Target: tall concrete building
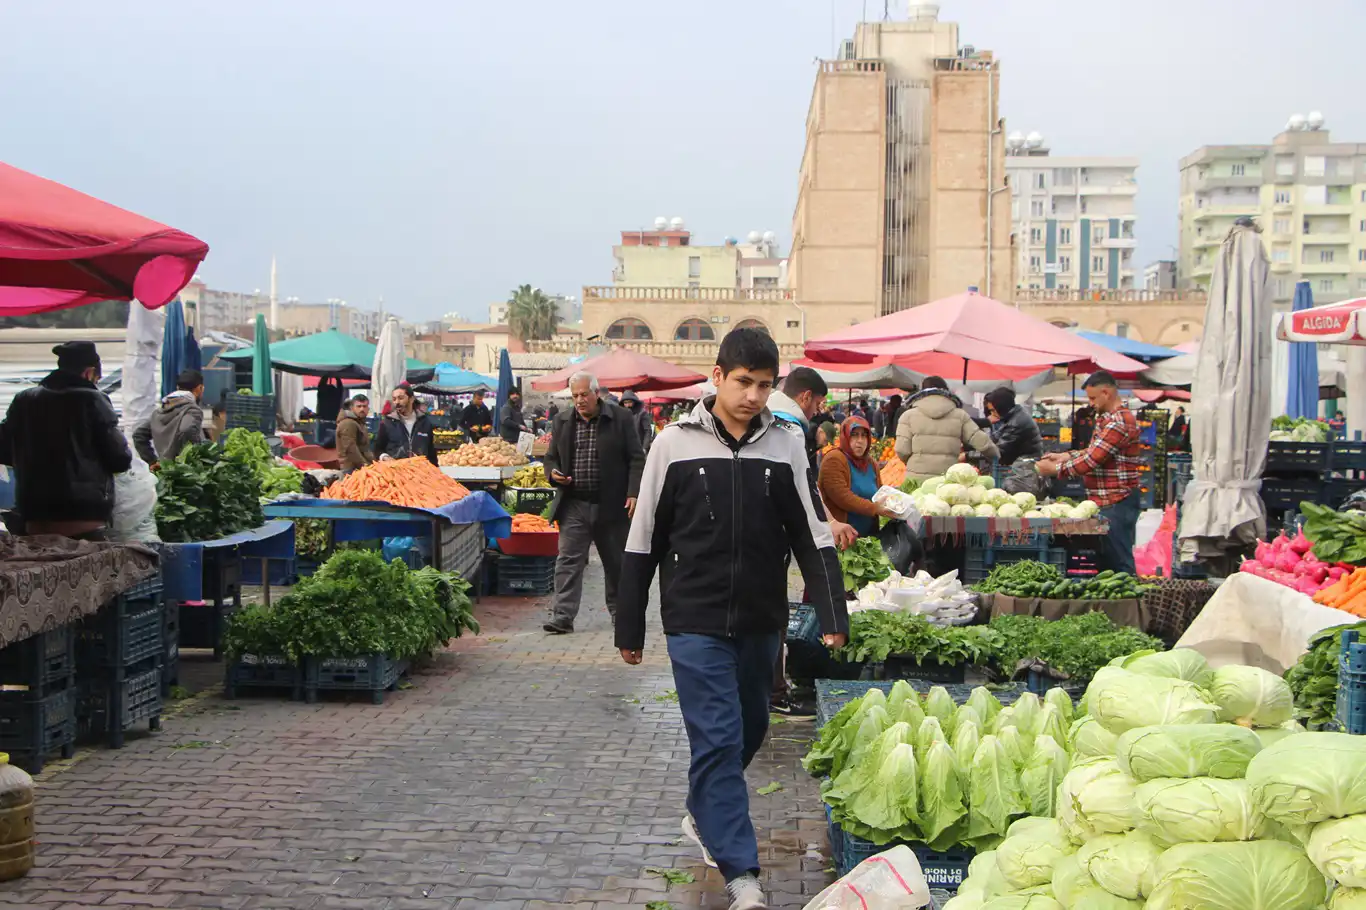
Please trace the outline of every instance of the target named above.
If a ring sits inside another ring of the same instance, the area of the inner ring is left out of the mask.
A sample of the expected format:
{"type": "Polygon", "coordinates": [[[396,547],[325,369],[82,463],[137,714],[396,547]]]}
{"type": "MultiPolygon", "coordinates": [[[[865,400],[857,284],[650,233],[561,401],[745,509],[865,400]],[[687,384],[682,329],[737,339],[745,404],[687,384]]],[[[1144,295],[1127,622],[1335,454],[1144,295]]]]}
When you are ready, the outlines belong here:
{"type": "Polygon", "coordinates": [[[860,23],[837,59],[820,63],[810,104],[793,226],[789,281],[807,315],[805,333],[815,335],[977,287],[985,294],[1010,295],[1015,284],[1003,125],[999,116],[999,66],[992,53],[961,44],[957,24],[938,20],[938,4],[912,1],[907,19],[860,23]]]}
{"type": "Polygon", "coordinates": [[[1138,158],[1053,156],[1037,131],[1027,135],[1017,132],[1008,136],[1005,166],[1011,189],[1011,213],[1016,249],[1016,282],[1021,289],[1091,289],[1128,290],[1136,287],[1134,257],[1138,158]]]}
{"type": "Polygon", "coordinates": [[[1182,288],[1207,288],[1220,245],[1237,218],[1251,217],[1259,223],[1270,261],[1272,301],[1281,306],[1290,304],[1297,280],[1309,280],[1317,304],[1366,295],[1366,144],[1333,141],[1320,113],[1292,116],[1285,129],[1267,145],[1204,146],[1181,160],[1180,241],[1177,278],[1182,288]]]}

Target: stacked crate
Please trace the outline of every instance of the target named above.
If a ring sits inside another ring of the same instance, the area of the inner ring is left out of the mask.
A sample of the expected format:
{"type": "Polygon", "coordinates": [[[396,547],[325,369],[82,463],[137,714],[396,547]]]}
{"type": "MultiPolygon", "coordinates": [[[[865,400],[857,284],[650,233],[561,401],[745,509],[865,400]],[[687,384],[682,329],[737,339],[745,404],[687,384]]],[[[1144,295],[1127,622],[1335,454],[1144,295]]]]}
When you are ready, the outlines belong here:
{"type": "Polygon", "coordinates": [[[155,577],[127,591],[76,626],[76,653],[81,672],[78,682],[77,717],[81,729],[93,735],[106,737],[111,748],[122,748],[126,729],[145,719],[153,731],[159,729],[162,710],[163,668],[167,650],[167,629],[160,577],[155,577]]]}
{"type": "Polygon", "coordinates": [[[0,751],[9,753],[11,762],[32,773],[38,773],[52,752],[59,752],[64,759],[72,756],[76,737],[75,702],[76,697],[75,658],[73,630],[69,625],[34,635],[0,651],[0,740],[0,751]]]}
{"type": "Polygon", "coordinates": [[[1170,416],[1165,409],[1153,407],[1141,409],[1136,416],[1140,432],[1140,444],[1144,464],[1141,469],[1143,476],[1140,488],[1140,506],[1145,509],[1165,507],[1166,501],[1167,475],[1167,438],[1170,416]]]}

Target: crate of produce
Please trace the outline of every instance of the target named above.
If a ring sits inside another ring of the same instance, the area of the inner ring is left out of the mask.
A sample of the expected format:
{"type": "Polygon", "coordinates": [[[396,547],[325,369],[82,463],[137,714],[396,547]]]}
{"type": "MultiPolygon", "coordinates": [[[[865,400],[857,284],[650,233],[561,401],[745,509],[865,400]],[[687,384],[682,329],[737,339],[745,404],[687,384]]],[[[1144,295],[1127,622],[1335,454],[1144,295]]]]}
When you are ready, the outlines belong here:
{"type": "Polygon", "coordinates": [[[559,532],[514,532],[510,537],[498,539],[499,550],[505,555],[511,557],[555,557],[558,553],[559,532]]]}
{"type": "Polygon", "coordinates": [[[511,505],[511,511],[522,514],[542,514],[549,505],[554,501],[556,490],[552,488],[541,487],[509,488],[504,502],[511,505]]]}
{"type": "Polygon", "coordinates": [[[498,559],[497,578],[497,595],[502,596],[543,596],[553,592],[556,557],[550,556],[540,556],[518,557],[503,555],[498,559]]]}
{"type": "Polygon", "coordinates": [[[107,736],[110,748],[122,748],[126,730],[145,719],[151,731],[160,730],[160,716],[163,709],[161,659],[157,657],[131,668],[105,671],[81,680],[78,688],[79,696],[77,716],[81,726],[93,734],[107,736]]]}
{"type": "Polygon", "coordinates": [[[1279,474],[1323,474],[1329,470],[1332,447],[1330,443],[1288,441],[1273,441],[1268,444],[1266,475],[1279,474]]]}
{"type": "Polygon", "coordinates": [[[39,772],[52,752],[59,752],[63,759],[73,756],[76,737],[76,689],[69,687],[37,699],[26,691],[0,691],[0,750],[10,754],[13,763],[32,773],[39,772]]]}
{"type": "Polygon", "coordinates": [[[76,662],[74,627],[69,624],[37,634],[0,650],[0,686],[26,688],[31,696],[38,696],[69,687],[74,677],[76,662]]]}
{"type": "Polygon", "coordinates": [[[1262,481],[1261,496],[1266,509],[1270,512],[1290,511],[1295,512],[1299,510],[1300,502],[1307,501],[1321,502],[1325,494],[1325,485],[1320,477],[1289,478],[1285,477],[1264,477],[1262,481]]]}
{"type": "Polygon", "coordinates": [[[836,875],[844,876],[863,861],[899,844],[907,845],[916,855],[927,883],[933,888],[955,893],[966,877],[969,864],[976,854],[972,848],[962,845],[943,852],[931,850],[928,845],[920,842],[895,841],[884,845],[878,845],[843,830],[841,838],[841,850],[836,863],[836,875]]]}
{"type": "Polygon", "coordinates": [[[968,549],[965,555],[963,580],[964,584],[970,585],[985,579],[995,567],[1028,560],[1036,561],[1056,566],[1061,571],[1066,572],[1068,558],[1066,549],[1047,545],[996,547],[990,549],[968,549]]]}
{"type": "Polygon", "coordinates": [[[304,663],[303,674],[304,699],[310,703],[316,703],[319,691],[357,691],[370,693],[372,702],[377,705],[383,703],[386,691],[394,688],[402,674],[408,668],[408,661],[390,658],[382,654],[373,654],[365,657],[345,658],[307,658],[304,663]]]}
{"type": "Polygon", "coordinates": [[[931,659],[919,661],[909,655],[889,654],[878,669],[876,664],[873,671],[877,678],[889,680],[920,680],[935,683],[960,684],[966,680],[967,663],[941,664],[931,659]]]}
{"type": "MultiPolygon", "coordinates": [[[[271,585],[285,586],[294,584],[298,576],[295,558],[271,559],[264,560],[267,567],[267,577],[271,585]]],[[[262,558],[244,558],[242,562],[241,583],[245,585],[258,586],[262,585],[262,558]]]]}
{"type": "Polygon", "coordinates": [[[227,699],[237,698],[243,689],[289,689],[293,698],[300,701],[303,697],[304,681],[304,671],[299,665],[282,655],[263,655],[243,654],[227,664],[225,672],[224,694],[227,699]]]}
{"type": "Polygon", "coordinates": [[[1035,421],[1041,437],[1047,439],[1055,439],[1059,437],[1062,424],[1058,421],[1035,421]]]}
{"type": "Polygon", "coordinates": [[[1366,641],[1361,641],[1356,630],[1342,632],[1338,676],[1338,690],[1336,706],[1336,718],[1343,732],[1354,734],[1366,734],[1366,641]]]}
{"type": "Polygon", "coordinates": [[[1352,494],[1366,488],[1366,478],[1357,479],[1338,477],[1333,477],[1325,482],[1323,489],[1323,504],[1335,509],[1340,507],[1352,494]]]}
{"type": "MultiPolygon", "coordinates": [[[[817,724],[822,726],[850,701],[861,697],[873,688],[879,688],[885,693],[890,692],[894,680],[878,681],[827,679],[818,679],[815,684],[817,703],[817,724]]],[[[909,684],[923,697],[934,685],[942,685],[956,704],[965,704],[975,686],[967,684],[937,684],[922,680],[908,680],[909,684]]],[[[1027,688],[1024,682],[992,686],[992,694],[1005,706],[1012,705],[1027,688]]]]}
{"type": "Polygon", "coordinates": [[[240,427],[260,432],[267,437],[275,434],[276,420],[274,395],[261,396],[236,393],[229,393],[226,397],[225,407],[226,415],[225,429],[232,429],[240,427]]]}
{"type": "Polygon", "coordinates": [[[161,599],[136,599],[120,596],[77,625],[75,630],[77,659],[82,666],[128,666],[165,653],[165,605],[161,599]]]}

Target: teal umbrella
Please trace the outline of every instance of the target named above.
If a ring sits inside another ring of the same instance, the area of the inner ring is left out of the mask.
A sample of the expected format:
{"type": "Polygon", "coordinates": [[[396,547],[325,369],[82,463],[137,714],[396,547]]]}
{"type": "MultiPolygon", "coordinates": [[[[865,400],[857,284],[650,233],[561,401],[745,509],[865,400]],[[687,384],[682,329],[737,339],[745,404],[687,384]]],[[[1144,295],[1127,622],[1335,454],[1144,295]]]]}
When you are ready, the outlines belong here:
{"type": "Polygon", "coordinates": [[[264,315],[257,314],[255,324],[255,334],[252,352],[252,392],[259,396],[273,395],[272,375],[271,371],[272,365],[268,331],[264,315]]]}
{"type": "MultiPolygon", "coordinates": [[[[334,330],[279,341],[269,346],[273,368],[283,372],[303,375],[330,376],[342,379],[370,379],[377,346],[334,330]]],[[[406,367],[408,381],[416,383],[431,381],[435,368],[408,357],[406,367]]],[[[220,354],[221,359],[232,361],[248,361],[254,356],[252,348],[220,354]]]]}

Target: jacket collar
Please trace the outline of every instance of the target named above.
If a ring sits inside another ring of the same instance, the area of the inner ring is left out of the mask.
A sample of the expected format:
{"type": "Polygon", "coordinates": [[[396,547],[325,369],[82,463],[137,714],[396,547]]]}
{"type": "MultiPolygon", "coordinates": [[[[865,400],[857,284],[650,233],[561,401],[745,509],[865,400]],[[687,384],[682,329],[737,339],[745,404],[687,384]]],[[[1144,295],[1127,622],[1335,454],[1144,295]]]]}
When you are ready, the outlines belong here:
{"type": "Polygon", "coordinates": [[[75,373],[65,370],[57,369],[46,376],[39,384],[45,388],[55,390],[75,389],[98,390],[96,384],[75,373]]]}
{"type": "Polygon", "coordinates": [[[940,389],[927,389],[916,393],[911,399],[912,404],[928,397],[937,395],[946,397],[952,400],[956,407],[962,407],[961,400],[955,395],[948,391],[940,389]]]}
{"type": "Polygon", "coordinates": [[[769,397],[767,409],[772,415],[780,416],[800,425],[805,430],[809,430],[809,422],[800,408],[792,398],[780,390],[774,390],[769,397]]]}

